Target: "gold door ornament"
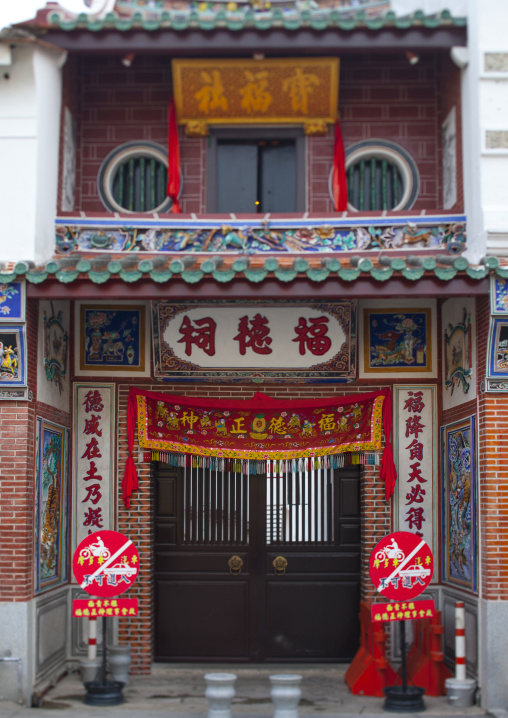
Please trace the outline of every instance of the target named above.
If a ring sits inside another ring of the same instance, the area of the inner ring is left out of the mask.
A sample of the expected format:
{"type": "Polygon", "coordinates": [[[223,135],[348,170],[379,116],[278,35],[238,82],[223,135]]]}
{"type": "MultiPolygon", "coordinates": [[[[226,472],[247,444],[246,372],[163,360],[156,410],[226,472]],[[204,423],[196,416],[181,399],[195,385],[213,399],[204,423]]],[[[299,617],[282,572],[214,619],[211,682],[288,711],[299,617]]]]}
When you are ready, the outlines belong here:
{"type": "Polygon", "coordinates": [[[231,575],[236,575],[240,574],[243,566],[243,561],[240,556],[235,555],[229,558],[228,564],[231,575]]]}
{"type": "Polygon", "coordinates": [[[178,122],[189,126],[189,135],[199,124],[250,124],[278,124],[283,123],[300,124],[322,132],[324,123],[334,123],[338,113],[339,58],[289,58],[291,59],[172,60],[174,97],[178,122]]]}
{"type": "Polygon", "coordinates": [[[273,561],[274,573],[278,575],[283,575],[285,574],[288,563],[287,559],[282,556],[277,556],[273,561]]]}

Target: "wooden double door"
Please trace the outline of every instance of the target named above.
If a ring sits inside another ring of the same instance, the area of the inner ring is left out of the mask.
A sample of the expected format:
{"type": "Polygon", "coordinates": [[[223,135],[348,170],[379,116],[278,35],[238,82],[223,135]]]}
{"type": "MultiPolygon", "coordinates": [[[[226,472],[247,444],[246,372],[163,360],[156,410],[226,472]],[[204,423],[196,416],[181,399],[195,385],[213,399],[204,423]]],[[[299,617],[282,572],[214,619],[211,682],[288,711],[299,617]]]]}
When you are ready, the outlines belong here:
{"type": "Polygon", "coordinates": [[[155,658],[159,661],[306,662],[349,661],[358,648],[358,622],[360,578],[360,512],[358,467],[274,476],[253,476],[199,469],[175,469],[163,463],[154,463],[155,494],[155,658]]]}

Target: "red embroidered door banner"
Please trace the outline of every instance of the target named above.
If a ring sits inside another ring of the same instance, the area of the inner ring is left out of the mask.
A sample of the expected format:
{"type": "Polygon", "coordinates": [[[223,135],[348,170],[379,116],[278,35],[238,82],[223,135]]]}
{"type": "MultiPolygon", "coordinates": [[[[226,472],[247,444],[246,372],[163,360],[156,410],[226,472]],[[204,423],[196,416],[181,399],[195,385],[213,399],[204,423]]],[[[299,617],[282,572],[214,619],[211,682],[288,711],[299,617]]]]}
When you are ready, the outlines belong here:
{"type": "Polygon", "coordinates": [[[352,452],[379,451],[382,446],[382,426],[385,434],[385,446],[380,474],[386,481],[387,500],[393,492],[395,476],[390,440],[391,424],[390,389],[347,397],[336,397],[313,400],[276,400],[258,392],[252,399],[231,401],[150,392],[132,388],[129,394],[127,423],[129,447],[129,454],[123,486],[124,500],[127,506],[133,489],[137,488],[137,478],[132,453],[135,425],[137,418],[139,446],[147,449],[208,457],[249,460],[287,460],[308,457],[320,457],[352,452]]]}

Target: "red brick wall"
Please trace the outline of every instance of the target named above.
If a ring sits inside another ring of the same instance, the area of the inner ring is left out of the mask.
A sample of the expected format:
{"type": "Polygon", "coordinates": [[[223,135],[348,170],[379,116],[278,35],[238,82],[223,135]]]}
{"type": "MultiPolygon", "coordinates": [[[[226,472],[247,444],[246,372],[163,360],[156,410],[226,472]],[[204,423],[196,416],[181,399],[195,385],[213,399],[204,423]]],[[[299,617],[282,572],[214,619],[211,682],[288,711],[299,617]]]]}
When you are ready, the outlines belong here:
{"type": "MultiPolygon", "coordinates": [[[[2,419],[0,426],[0,502],[1,510],[0,533],[0,565],[4,578],[0,583],[0,601],[27,601],[33,596],[33,556],[34,548],[33,535],[35,435],[34,431],[36,406],[34,402],[20,401],[5,401],[0,404],[2,419]]],[[[35,387],[37,359],[37,308],[29,304],[27,308],[27,359],[28,383],[31,388],[35,387]]]]}
{"type": "MultiPolygon", "coordinates": [[[[416,66],[410,66],[403,55],[386,55],[381,58],[373,56],[346,56],[341,59],[341,76],[339,96],[345,147],[361,139],[380,138],[392,140],[402,145],[415,158],[420,172],[421,188],[415,210],[440,207],[439,184],[439,151],[440,121],[438,109],[438,59],[424,56],[416,66]]],[[[97,175],[101,162],[109,152],[123,142],[134,140],[150,140],[167,146],[167,106],[171,91],[171,69],[169,57],[137,57],[130,68],[123,68],[118,57],[82,58],[79,65],[79,86],[78,113],[81,118],[79,133],[77,208],[90,212],[103,212],[104,208],[98,199],[96,187],[97,175]]],[[[333,158],[333,127],[326,137],[308,138],[308,209],[313,212],[333,211],[328,191],[328,180],[333,158]]],[[[182,208],[185,212],[205,212],[205,169],[206,139],[186,137],[181,129],[181,159],[184,181],[182,208]]]]}
{"type": "MultiPolygon", "coordinates": [[[[345,148],[361,140],[376,139],[386,139],[396,142],[409,152],[416,162],[420,175],[420,191],[414,210],[437,208],[441,206],[441,199],[438,193],[438,144],[439,140],[437,79],[438,75],[438,62],[435,58],[423,56],[418,64],[410,66],[404,54],[381,56],[345,56],[341,58],[341,77],[339,91],[339,102],[341,125],[345,148]]],[[[309,180],[309,212],[331,212],[333,209],[328,190],[328,180],[333,161],[334,132],[331,127],[326,137],[310,138],[308,152],[309,180]]]]}
{"type": "Polygon", "coordinates": [[[0,601],[28,601],[34,596],[34,550],[35,436],[37,416],[65,427],[71,427],[71,413],[60,411],[37,401],[38,302],[28,301],[26,315],[28,385],[33,394],[32,401],[1,402],[0,409],[2,420],[0,426],[0,505],[1,511],[0,532],[0,566],[5,573],[8,569],[11,579],[0,582],[0,601]]]}
{"type": "MultiPolygon", "coordinates": [[[[506,394],[492,394],[482,393],[479,385],[478,418],[478,440],[479,448],[478,475],[479,497],[479,546],[480,558],[479,563],[480,597],[489,600],[508,600],[508,404],[506,394]]],[[[478,324],[478,374],[479,384],[484,380],[486,372],[488,331],[489,323],[489,301],[487,297],[478,302],[477,320],[478,324]]]]}

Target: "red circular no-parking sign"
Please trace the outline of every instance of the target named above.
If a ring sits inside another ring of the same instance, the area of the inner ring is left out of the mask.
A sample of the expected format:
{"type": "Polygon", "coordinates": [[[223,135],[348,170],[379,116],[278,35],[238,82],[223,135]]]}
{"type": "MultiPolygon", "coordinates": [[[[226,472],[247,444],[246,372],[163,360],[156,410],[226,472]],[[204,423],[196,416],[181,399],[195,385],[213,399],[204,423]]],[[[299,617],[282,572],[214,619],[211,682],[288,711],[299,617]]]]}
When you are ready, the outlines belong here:
{"type": "Polygon", "coordinates": [[[375,547],[370,557],[369,568],[371,578],[377,591],[387,598],[399,601],[405,601],[416,597],[424,591],[432,579],[434,565],[432,553],[427,543],[421,538],[410,532],[395,532],[383,538],[375,547]]]}
{"type": "Polygon", "coordinates": [[[73,574],[83,590],[94,596],[107,598],[116,596],[124,592],[135,582],[139,569],[139,556],[136,548],[128,537],[116,531],[106,530],[93,533],[83,539],[76,549],[73,558],[73,574]]]}

